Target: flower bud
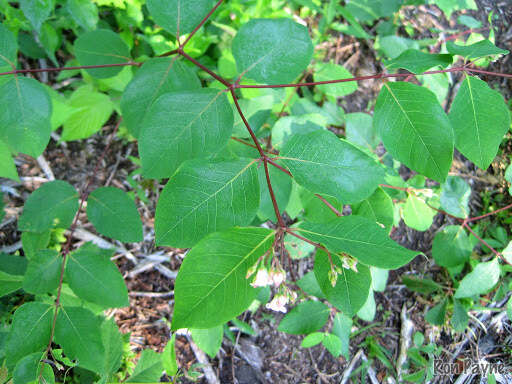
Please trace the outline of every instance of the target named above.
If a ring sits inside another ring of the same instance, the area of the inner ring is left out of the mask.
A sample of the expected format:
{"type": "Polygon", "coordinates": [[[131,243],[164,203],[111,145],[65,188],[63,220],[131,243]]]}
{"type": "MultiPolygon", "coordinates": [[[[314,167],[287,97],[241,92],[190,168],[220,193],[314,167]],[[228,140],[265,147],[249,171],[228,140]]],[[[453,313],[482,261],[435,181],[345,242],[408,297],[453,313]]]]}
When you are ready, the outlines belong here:
{"type": "Polygon", "coordinates": [[[332,286],[335,287],[337,282],[338,273],[335,270],[331,269],[330,271],[329,269],[328,276],[329,280],[332,286]]]}
{"type": "Polygon", "coordinates": [[[285,280],[286,276],[284,271],[281,269],[271,269],[269,273],[269,275],[270,279],[276,288],[280,286],[285,280]]]}
{"type": "Polygon", "coordinates": [[[257,270],[256,276],[251,284],[254,288],[267,286],[272,282],[270,279],[268,272],[265,268],[261,268],[257,270]]]}
{"type": "Polygon", "coordinates": [[[285,313],[287,312],[286,305],[289,301],[288,297],[282,294],[279,294],[275,295],[271,302],[266,304],[266,308],[271,310],[285,313]]]}

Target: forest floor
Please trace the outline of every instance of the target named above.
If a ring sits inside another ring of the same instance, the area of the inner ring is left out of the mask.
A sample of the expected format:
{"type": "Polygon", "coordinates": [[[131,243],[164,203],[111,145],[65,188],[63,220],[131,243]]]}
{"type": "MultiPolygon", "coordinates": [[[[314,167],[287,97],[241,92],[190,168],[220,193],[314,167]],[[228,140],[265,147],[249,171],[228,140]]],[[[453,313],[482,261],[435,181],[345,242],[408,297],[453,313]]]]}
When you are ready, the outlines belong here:
{"type": "MultiPolygon", "coordinates": [[[[481,313],[480,323],[471,320],[470,325],[473,333],[455,334],[446,329],[434,328],[425,322],[424,314],[433,304],[407,289],[400,280],[403,274],[412,273],[439,280],[443,270],[435,266],[430,256],[433,234],[449,219],[440,214],[435,219],[433,227],[425,232],[417,232],[401,225],[393,231],[392,237],[405,247],[424,252],[428,258],[417,257],[411,264],[390,274],[387,289],[382,293],[376,293],[377,316],[371,326],[351,339],[350,357],[356,359],[354,367],[358,366],[370,353],[360,344],[371,337],[390,352],[391,362],[396,362],[403,341],[400,336],[402,324],[401,313],[413,322],[414,330],[425,335],[425,339],[443,348],[444,358],[495,356],[510,352],[512,345],[512,327],[501,311],[481,313]]],[[[302,337],[290,335],[277,331],[277,325],[282,317],[262,307],[254,313],[247,313],[241,317],[257,331],[255,336],[240,335],[235,346],[225,337],[220,353],[208,363],[222,384],[234,382],[233,374],[240,384],[261,383],[339,383],[350,362],[342,357],[335,359],[320,346],[309,349],[300,348],[302,337]]],[[[130,307],[111,312],[123,333],[131,332],[130,343],[135,353],[144,347],[162,351],[170,337],[168,325],[172,314],[174,277],[185,255],[185,250],[154,247],[153,213],[162,185],[150,184],[144,186],[148,192],[146,203],[138,205],[145,224],[146,241],[126,250],[119,244],[112,244],[119,250],[117,262],[125,277],[130,293],[130,307]]],[[[92,171],[114,126],[106,126],[102,135],[96,135],[85,141],[58,144],[53,139],[44,156],[55,178],[67,181],[80,189],[92,171]]],[[[3,188],[9,196],[3,228],[0,228],[0,247],[20,248],[20,236],[15,221],[29,193],[51,176],[33,159],[21,156],[17,160],[23,184],[4,183],[3,188]]],[[[131,174],[137,167],[128,158],[137,154],[136,144],[116,137],[93,182],[97,186],[110,185],[125,189],[133,189],[127,180],[138,179],[131,174]]],[[[497,193],[505,190],[503,174],[505,158],[496,160],[487,173],[478,170],[458,153],[452,171],[466,178],[473,190],[470,206],[474,215],[482,210],[482,192],[497,193]]],[[[339,36],[337,43],[326,47],[329,57],[343,64],[356,76],[378,73],[383,70],[374,54],[374,50],[349,36],[339,36]]],[[[477,0],[479,11],[467,12],[487,26],[487,16],[492,9],[498,17],[495,23],[497,45],[512,51],[512,6],[506,1],[477,0]]],[[[430,35],[429,28],[443,26],[462,31],[468,28],[456,24],[456,13],[448,22],[437,8],[420,6],[413,9],[406,8],[401,12],[416,12],[409,19],[425,30],[425,37],[439,37],[430,35]]],[[[378,80],[360,83],[359,91],[344,99],[342,106],[348,112],[364,111],[381,89],[378,80]]],[[[179,364],[184,372],[199,361],[188,337],[182,335],[177,337],[176,347],[179,364]]],[[[101,241],[91,225],[85,224],[75,233],[76,247],[82,242],[92,240],[101,241]]],[[[489,82],[501,91],[508,100],[512,97],[511,80],[487,78],[489,82]]],[[[491,70],[506,73],[512,73],[512,54],[491,65],[491,70]]],[[[372,368],[377,382],[381,382],[387,369],[375,359],[372,368]]],[[[302,274],[311,267],[311,260],[295,260],[295,270],[302,274]]],[[[453,85],[452,98],[462,78],[455,75],[453,85]]],[[[360,329],[371,325],[360,320],[356,323],[360,329]]],[[[509,141],[505,154],[512,155],[512,145],[509,141]]],[[[402,174],[406,178],[413,174],[404,168],[402,174]]],[[[191,379],[181,378],[179,382],[188,383],[191,379]]],[[[511,202],[512,198],[508,195],[504,205],[511,202]]],[[[203,376],[198,382],[207,382],[203,376]]]]}

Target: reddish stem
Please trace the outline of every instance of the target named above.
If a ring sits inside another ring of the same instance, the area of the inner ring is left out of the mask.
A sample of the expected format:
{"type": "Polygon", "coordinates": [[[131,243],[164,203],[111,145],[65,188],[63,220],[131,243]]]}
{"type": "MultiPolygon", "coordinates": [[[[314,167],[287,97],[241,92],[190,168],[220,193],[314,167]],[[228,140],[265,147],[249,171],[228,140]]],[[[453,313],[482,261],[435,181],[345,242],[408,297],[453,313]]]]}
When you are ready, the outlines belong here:
{"type": "Polygon", "coordinates": [[[510,74],[495,72],[488,71],[474,68],[465,68],[465,70],[469,72],[473,72],[483,74],[494,76],[509,78],[512,78],[512,74],[510,74]]]}
{"type": "MultiPolygon", "coordinates": [[[[258,148],[253,144],[246,142],[246,141],[236,137],[232,136],[231,139],[240,143],[244,145],[248,146],[257,150],[258,148]]],[[[265,153],[269,154],[271,153],[265,150],[264,151],[265,153]]]]}
{"type": "Polygon", "coordinates": [[[53,72],[71,70],[91,69],[102,68],[116,67],[131,66],[140,66],[144,63],[129,61],[131,62],[112,64],[95,65],[85,66],[76,66],[68,67],[48,68],[30,69],[12,70],[14,71],[0,73],[0,76],[6,75],[19,74],[32,73],[49,72],[53,72]]]}
{"type": "Polygon", "coordinates": [[[181,46],[182,47],[184,47],[204,24],[211,16],[221,4],[224,0],[219,0],[216,4],[212,9],[193,30],[181,46]]]}
{"type": "Polygon", "coordinates": [[[465,220],[462,224],[462,226],[468,230],[475,238],[479,240],[479,242],[491,250],[491,252],[495,254],[496,256],[500,258],[507,264],[512,266],[512,263],[507,260],[502,254],[498,252],[483,239],[477,234],[472,230],[468,224],[467,220],[465,220]]]}
{"type": "Polygon", "coordinates": [[[315,194],[315,196],[321,200],[331,211],[339,217],[343,216],[342,213],[333,206],[324,198],[320,195],[319,194],[315,194]]]}
{"type": "Polygon", "coordinates": [[[310,240],[294,232],[294,228],[286,228],[286,232],[292,236],[293,236],[314,246],[317,248],[321,249],[327,253],[331,266],[331,268],[334,268],[334,265],[330,251],[327,248],[320,244],[310,240]]]}
{"type": "Polygon", "coordinates": [[[469,222],[477,221],[478,220],[494,215],[498,213],[509,209],[512,208],[512,204],[510,204],[506,206],[495,211],[479,216],[467,219],[466,221],[469,222]]]}
{"type": "Polygon", "coordinates": [[[267,184],[272,202],[276,217],[280,228],[286,228],[286,225],[281,215],[276,199],[271,182],[269,173],[268,164],[268,159],[266,156],[263,160],[264,167],[267,184]]]}
{"type": "Polygon", "coordinates": [[[272,165],[278,169],[285,173],[289,176],[293,178],[293,175],[286,169],[275,162],[270,158],[268,158],[267,161],[272,165]]]}
{"type": "Polygon", "coordinates": [[[220,82],[225,86],[228,88],[231,88],[231,84],[226,80],[212,71],[196,60],[187,54],[180,48],[179,50],[178,48],[178,53],[201,69],[220,82]]]}

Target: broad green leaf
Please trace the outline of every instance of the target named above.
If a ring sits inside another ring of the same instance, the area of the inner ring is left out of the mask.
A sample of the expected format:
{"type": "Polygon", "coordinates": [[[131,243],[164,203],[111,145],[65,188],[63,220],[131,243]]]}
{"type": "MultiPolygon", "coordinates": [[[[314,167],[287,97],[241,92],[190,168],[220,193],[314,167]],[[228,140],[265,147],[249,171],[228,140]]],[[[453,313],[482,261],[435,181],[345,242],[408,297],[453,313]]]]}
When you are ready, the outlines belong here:
{"type": "Polygon", "coordinates": [[[4,141],[10,149],[17,152],[21,152],[33,157],[38,157],[44,150],[49,142],[51,130],[50,122],[52,110],[51,100],[45,88],[37,81],[30,78],[17,76],[8,81],[0,87],[0,140],[4,141]]]}
{"type": "Polygon", "coordinates": [[[326,333],[324,338],[322,341],[323,346],[335,357],[339,357],[342,351],[343,345],[341,339],[337,336],[332,334],[328,334],[326,333]]]}
{"type": "Polygon", "coordinates": [[[142,222],[136,206],[133,200],[123,191],[117,188],[111,187],[103,187],[97,189],[90,194],[87,203],[87,215],[89,219],[93,224],[97,231],[106,236],[124,242],[138,242],[143,240],[142,222]]]}
{"type": "Polygon", "coordinates": [[[244,226],[250,224],[254,218],[259,206],[260,195],[256,161],[246,159],[211,162],[195,160],[185,162],[170,180],[162,192],[157,207],[155,220],[156,244],[182,248],[191,247],[207,234],[225,230],[235,226],[244,226]]]}
{"type": "Polygon", "coordinates": [[[502,252],[502,254],[506,260],[510,263],[512,263],[512,242],[511,240],[502,252]]]}
{"type": "Polygon", "coordinates": [[[30,22],[34,28],[37,33],[39,33],[41,29],[42,24],[50,15],[53,10],[54,6],[54,0],[20,0],[19,3],[22,11],[25,16],[30,22]]]}
{"type": "Polygon", "coordinates": [[[446,227],[435,235],[432,247],[432,255],[436,263],[440,266],[449,268],[463,264],[468,261],[472,251],[473,246],[463,227],[451,225],[446,227]]]}
{"type": "Polygon", "coordinates": [[[151,106],[147,115],[142,124],[139,141],[139,148],[144,176],[151,178],[161,178],[170,177],[185,160],[197,158],[205,158],[219,152],[226,144],[231,136],[233,125],[233,114],[225,93],[210,89],[195,90],[167,93],[158,98],[151,106]]]}
{"type": "Polygon", "coordinates": [[[163,368],[161,355],[157,354],[154,350],[147,349],[143,350],[140,358],[135,369],[130,377],[126,382],[129,383],[154,383],[159,382],[163,372],[163,368]]]}
{"type": "Polygon", "coordinates": [[[197,0],[193,1],[173,0],[147,0],[146,5],[156,24],[176,36],[190,33],[203,19],[215,5],[215,0],[197,0]]]}
{"type": "Polygon", "coordinates": [[[380,141],[373,125],[373,119],[371,115],[366,113],[352,113],[345,115],[346,124],[345,129],[347,141],[373,151],[376,148],[380,141]]]}
{"type": "MultiPolygon", "coordinates": [[[[333,80],[346,79],[354,77],[347,69],[340,65],[332,63],[321,63],[316,66],[316,69],[314,75],[314,81],[319,82],[333,80]]],[[[321,85],[317,86],[320,91],[330,96],[337,97],[343,97],[356,91],[358,87],[358,83],[355,81],[347,82],[331,84],[321,85]]]]}
{"type": "Polygon", "coordinates": [[[50,293],[58,287],[62,264],[62,259],[57,251],[53,250],[40,250],[35,253],[29,262],[23,282],[23,289],[29,293],[38,294],[43,294],[50,293]]]}
{"type": "Polygon", "coordinates": [[[114,106],[109,97],[102,93],[94,91],[91,86],[82,86],[73,92],[69,101],[69,105],[73,110],[63,124],[62,140],[71,141],[86,138],[99,131],[109,118],[114,110],[114,106]]]}
{"type": "Polygon", "coordinates": [[[341,261],[337,255],[331,253],[333,263],[341,268],[341,274],[338,274],[336,285],[333,287],[329,278],[328,274],[331,268],[329,259],[326,252],[319,249],[315,257],[314,272],[320,287],[325,296],[330,303],[348,316],[354,316],[367,300],[371,285],[371,275],[368,267],[362,264],[357,265],[358,272],[348,269],[343,268],[341,261]]]}
{"type": "Polygon", "coordinates": [[[330,311],[326,305],[318,301],[306,301],[300,303],[291,310],[281,321],[277,330],[290,334],[308,334],[319,330],[325,325],[328,319],[330,311]]]}
{"type": "Polygon", "coordinates": [[[311,334],[310,334],[303,339],[301,343],[301,347],[305,348],[309,348],[319,344],[324,340],[326,334],[321,332],[315,332],[311,334]]]}
{"type": "Polygon", "coordinates": [[[426,294],[429,294],[437,291],[441,292],[444,288],[442,286],[430,279],[424,279],[419,277],[408,275],[402,275],[402,281],[407,288],[415,292],[426,294]]]}
{"type": "Polygon", "coordinates": [[[55,383],[55,379],[53,370],[50,365],[41,362],[44,358],[43,352],[36,352],[26,356],[17,363],[14,369],[12,382],[13,384],[38,383],[50,384],[55,383]],[[41,376],[41,380],[37,379],[41,376]]]}
{"type": "Polygon", "coordinates": [[[301,279],[297,281],[297,285],[305,292],[309,295],[315,296],[320,299],[326,299],[317,281],[313,270],[305,274],[301,279]]]}
{"type": "Polygon", "coordinates": [[[16,291],[22,287],[23,276],[19,275],[12,275],[2,271],[0,271],[0,298],[16,291]]]}
{"type": "Polygon", "coordinates": [[[183,90],[196,89],[201,87],[201,83],[193,71],[181,61],[174,58],[156,58],[148,61],[140,68],[124,92],[121,101],[121,108],[125,124],[132,135],[137,138],[140,132],[140,127],[152,104],[162,95],[169,92],[183,90]]]}
{"type": "Polygon", "coordinates": [[[95,29],[97,24],[99,20],[98,13],[98,9],[95,3],[89,0],[67,0],[66,4],[66,8],[72,19],[81,27],[87,31],[91,31],[95,29]]]}
{"type": "Polygon", "coordinates": [[[429,0],[428,3],[430,4],[434,4],[440,8],[444,12],[447,19],[450,19],[453,12],[459,10],[477,10],[478,8],[474,0],[429,0]]]}
{"type": "Polygon", "coordinates": [[[308,133],[320,130],[325,130],[327,125],[327,121],[325,117],[318,113],[308,113],[300,115],[294,115],[281,117],[276,123],[272,129],[272,146],[279,150],[295,135],[308,134],[308,133]]]}
{"type": "Polygon", "coordinates": [[[399,10],[401,3],[399,0],[352,0],[347,2],[346,9],[355,17],[360,21],[368,23],[378,18],[390,16],[399,10]]]}
{"type": "Polygon", "coordinates": [[[406,225],[418,231],[425,231],[429,229],[433,223],[433,219],[437,213],[436,211],[429,207],[423,199],[412,193],[408,196],[406,203],[403,208],[402,216],[406,225]]]}
{"type": "Polygon", "coordinates": [[[212,358],[215,358],[221,346],[224,333],[222,324],[215,327],[207,329],[192,329],[190,330],[193,341],[198,345],[198,347],[212,358]]]}
{"type": "Polygon", "coordinates": [[[167,344],[161,356],[162,360],[163,367],[166,373],[170,378],[176,375],[178,371],[178,368],[175,347],[175,343],[176,335],[174,332],[172,336],[167,344]]]}
{"type": "MultiPolygon", "coordinates": [[[[129,48],[119,35],[110,30],[104,29],[99,29],[79,35],[74,44],[75,54],[81,66],[87,66],[113,64],[119,64],[131,61],[129,48]]],[[[112,77],[118,74],[122,70],[121,66],[116,67],[85,69],[91,76],[102,79],[112,77]]]]}
{"type": "Polygon", "coordinates": [[[501,49],[495,46],[491,41],[487,40],[482,40],[473,44],[465,46],[457,45],[453,41],[449,41],[446,43],[446,47],[449,53],[453,55],[458,55],[470,60],[486,56],[489,56],[501,54],[505,55],[509,53],[509,51],[501,49]]]}
{"type": "Polygon", "coordinates": [[[460,300],[454,299],[453,302],[453,312],[451,320],[451,324],[456,332],[463,332],[467,328],[469,320],[468,311],[466,307],[462,303],[460,300]]]}
{"type": "Polygon", "coordinates": [[[315,193],[324,194],[335,197],[345,203],[352,203],[360,201],[370,196],[384,179],[384,171],[375,160],[348,142],[337,138],[331,131],[314,131],[304,135],[296,135],[285,145],[281,152],[280,157],[285,165],[291,172],[296,182],[300,185],[315,193]]]}
{"type": "Polygon", "coordinates": [[[425,315],[425,320],[429,323],[433,325],[442,326],[445,322],[446,315],[447,299],[443,299],[442,301],[428,311],[425,315]]]}
{"type": "Polygon", "coordinates": [[[6,346],[6,361],[7,367],[12,367],[23,357],[36,352],[42,352],[48,344],[50,337],[53,314],[53,306],[37,302],[30,302],[24,304],[15,311],[9,335],[6,346]]]}
{"type": "Polygon", "coordinates": [[[101,322],[100,318],[96,316],[89,310],[81,307],[60,307],[58,312],[55,330],[55,342],[62,346],[65,355],[71,359],[78,361],[78,366],[95,372],[103,372],[105,364],[105,349],[102,341],[101,322]]]}
{"type": "Polygon", "coordinates": [[[488,262],[481,262],[474,268],[472,272],[468,274],[464,277],[455,293],[454,298],[460,298],[471,297],[485,293],[495,286],[498,283],[500,275],[500,267],[498,259],[496,258],[488,262]]]}
{"type": "Polygon", "coordinates": [[[396,269],[410,262],[419,252],[412,251],[402,247],[389,238],[386,230],[382,228],[377,224],[366,218],[357,216],[342,216],[328,223],[303,223],[299,230],[301,235],[313,241],[324,244],[331,252],[345,252],[357,258],[361,263],[385,269],[396,269]]]}
{"type": "Polygon", "coordinates": [[[44,184],[30,195],[25,204],[23,213],[18,222],[18,228],[22,231],[43,232],[55,227],[67,229],[71,224],[79,207],[78,194],[74,187],[63,181],[57,180],[44,184]]]}
{"type": "MultiPolygon", "coordinates": [[[[324,101],[321,107],[309,98],[299,98],[291,107],[290,111],[291,115],[290,117],[298,117],[304,115],[319,115],[323,117],[327,124],[318,123],[323,126],[328,125],[344,125],[345,111],[334,102],[330,101],[324,101]]],[[[281,121],[282,118],[277,121],[281,121]]]]}
{"type": "MultiPolygon", "coordinates": [[[[244,114],[244,116],[247,120],[253,131],[258,135],[263,125],[271,114],[271,111],[274,104],[274,97],[271,95],[265,95],[249,99],[243,99],[239,100],[239,104],[244,114]]],[[[233,136],[243,138],[250,138],[250,135],[236,107],[233,107],[234,117],[234,121],[233,136]]]]}
{"type": "Polygon", "coordinates": [[[292,259],[299,259],[307,257],[315,250],[315,246],[291,235],[286,234],[284,238],[284,244],[292,259]]]}
{"type": "Polygon", "coordinates": [[[352,206],[352,214],[365,217],[375,222],[382,224],[386,229],[390,230],[394,220],[394,208],[392,198],[379,186],[371,196],[359,203],[352,206]]]}
{"type": "Polygon", "coordinates": [[[385,83],[378,97],[374,115],[374,124],[387,150],[393,157],[412,169],[436,181],[443,182],[446,178],[452,162],[454,145],[453,130],[449,120],[433,93],[425,88],[406,82],[399,82],[395,83],[385,83]]]}
{"type": "Polygon", "coordinates": [[[505,103],[502,95],[488,86],[486,82],[472,76],[467,76],[461,85],[452,105],[449,116],[454,128],[456,148],[470,160],[483,170],[487,169],[495,157],[503,137],[507,132],[510,126],[510,114],[509,109],[505,103]]]}
{"type": "MultiPolygon", "coordinates": [[[[277,204],[280,209],[282,215],[289,201],[292,188],[292,178],[282,171],[272,165],[268,165],[269,169],[269,175],[277,203],[277,204]]],[[[260,188],[260,206],[257,215],[259,219],[263,221],[268,220],[277,221],[266,178],[265,169],[261,165],[258,169],[259,182],[260,188]]]]}
{"type": "Polygon", "coordinates": [[[6,144],[0,139],[0,177],[5,177],[19,182],[19,178],[15,163],[10,150],[6,144]]]}
{"type": "Polygon", "coordinates": [[[373,290],[370,290],[368,297],[364,304],[359,310],[356,315],[361,319],[368,322],[372,322],[374,320],[376,312],[376,305],[373,290]]]}
{"type": "Polygon", "coordinates": [[[66,280],[73,291],[77,296],[85,300],[99,305],[104,308],[117,308],[129,306],[127,289],[122,276],[117,267],[110,259],[114,251],[101,249],[92,243],[88,243],[69,255],[66,267],[66,280]]]}
{"type": "Polygon", "coordinates": [[[7,72],[11,71],[16,68],[17,60],[17,52],[18,48],[16,39],[14,35],[4,24],[0,24],[0,72],[7,72]]]}
{"type": "Polygon", "coordinates": [[[445,68],[453,63],[453,59],[452,55],[446,54],[433,54],[427,53],[414,49],[408,49],[395,58],[384,63],[388,70],[398,69],[402,68],[416,74],[420,74],[435,67],[445,68]]]}
{"type": "Polygon", "coordinates": [[[384,269],[382,269],[375,267],[370,267],[370,270],[372,278],[372,289],[377,292],[383,292],[385,291],[389,275],[389,271],[384,269]]]}
{"type": "MultiPolygon", "coordinates": [[[[300,194],[303,211],[303,219],[308,222],[321,223],[329,222],[336,218],[337,216],[329,206],[317,196],[306,189],[302,189],[300,194]]],[[[343,211],[343,204],[334,197],[318,195],[320,196],[339,212],[343,211]]]]}
{"type": "Polygon", "coordinates": [[[0,253],[0,270],[11,275],[21,276],[25,274],[27,267],[27,259],[24,257],[10,254],[0,253]]]}
{"type": "Polygon", "coordinates": [[[101,372],[108,378],[110,376],[118,371],[122,363],[124,349],[123,344],[123,337],[119,331],[118,327],[113,319],[104,320],[101,326],[101,333],[102,341],[105,351],[105,355],[104,366],[101,372]]]}
{"type": "Polygon", "coordinates": [[[237,316],[245,310],[255,298],[257,290],[250,286],[250,280],[245,278],[247,271],[265,252],[271,248],[274,237],[274,232],[263,228],[236,228],[228,231],[211,234],[198,243],[186,256],[178,274],[175,285],[175,304],[172,322],[172,329],[189,328],[210,328],[224,323],[237,316]]]}
{"type": "Polygon", "coordinates": [[[441,194],[440,198],[441,208],[448,213],[457,217],[467,218],[469,214],[469,200],[471,193],[471,188],[467,182],[460,177],[454,176],[449,176],[446,181],[441,187],[441,194]]]}
{"type": "Polygon", "coordinates": [[[313,46],[307,28],[287,18],[280,19],[252,19],[241,27],[233,41],[232,47],[237,66],[238,72],[255,81],[267,84],[273,84],[288,83],[294,80],[309,65],[313,52],[313,46]]]}
{"type": "Polygon", "coordinates": [[[37,251],[41,250],[46,249],[49,243],[51,235],[51,230],[47,230],[47,231],[39,233],[35,232],[23,232],[21,236],[23,250],[25,257],[29,260],[33,258],[37,251]]]}
{"type": "Polygon", "coordinates": [[[392,59],[398,57],[402,53],[408,49],[419,49],[419,43],[415,40],[410,39],[399,36],[393,35],[387,35],[383,37],[378,36],[376,40],[375,48],[384,56],[392,59]]]}

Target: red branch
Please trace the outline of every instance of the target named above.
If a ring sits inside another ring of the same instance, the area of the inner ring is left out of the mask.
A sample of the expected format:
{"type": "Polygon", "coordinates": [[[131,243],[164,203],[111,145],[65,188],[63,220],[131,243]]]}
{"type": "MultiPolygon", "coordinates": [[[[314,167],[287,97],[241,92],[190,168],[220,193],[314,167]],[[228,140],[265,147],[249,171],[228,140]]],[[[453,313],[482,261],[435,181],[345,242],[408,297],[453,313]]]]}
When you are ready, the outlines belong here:
{"type": "Polygon", "coordinates": [[[219,0],[209,13],[205,16],[202,20],[194,29],[187,38],[183,44],[181,44],[181,48],[183,48],[191,39],[196,33],[204,24],[211,16],[221,4],[222,4],[223,0],[219,0]]]}

